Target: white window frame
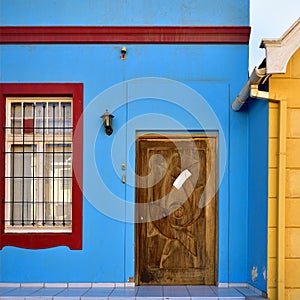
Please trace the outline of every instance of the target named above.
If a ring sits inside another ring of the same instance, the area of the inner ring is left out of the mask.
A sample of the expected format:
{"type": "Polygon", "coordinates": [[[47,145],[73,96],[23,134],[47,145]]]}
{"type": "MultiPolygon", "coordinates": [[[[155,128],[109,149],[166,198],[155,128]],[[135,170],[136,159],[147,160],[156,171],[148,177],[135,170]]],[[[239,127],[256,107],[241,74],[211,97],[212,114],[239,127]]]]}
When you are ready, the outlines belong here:
{"type": "MultiPolygon", "coordinates": [[[[67,103],[71,105],[70,112],[71,124],[68,126],[73,127],[73,118],[72,114],[73,108],[73,101],[72,97],[6,97],[6,123],[5,146],[5,153],[11,152],[13,142],[16,147],[16,145],[23,146],[23,139],[24,141],[24,145],[33,145],[32,133],[25,133],[23,138],[23,129],[21,129],[21,133],[15,133],[14,136],[9,128],[12,127],[12,122],[11,111],[12,103],[48,103],[45,112],[46,129],[51,119],[48,115],[48,106],[52,103],[59,103],[59,120],[62,121],[61,110],[61,103],[67,103]]],[[[10,222],[6,222],[4,232],[7,233],[33,233],[37,232],[54,233],[67,233],[72,232],[72,219],[71,224],[66,226],[60,225],[51,226],[47,224],[44,225],[37,221],[35,225],[11,225],[10,222]]],[[[46,151],[47,145],[53,145],[53,132],[48,132],[44,134],[44,140],[42,140],[43,133],[35,133],[35,138],[34,143],[39,154],[36,154],[36,171],[35,175],[38,177],[43,177],[43,161],[42,156],[46,154],[40,152],[46,151]]],[[[5,220],[10,221],[11,211],[11,202],[10,204],[11,194],[10,179],[5,179],[5,220]]],[[[71,153],[72,151],[72,129],[69,132],[65,132],[64,136],[60,133],[55,133],[55,145],[63,144],[71,146],[71,153]],[[67,142],[65,139],[67,135],[67,142]]],[[[11,167],[11,160],[10,155],[5,155],[5,177],[10,177],[11,167]]],[[[41,180],[36,180],[37,184],[35,186],[35,194],[38,195],[38,199],[44,198],[41,180]]],[[[43,214],[45,214],[40,205],[39,210],[34,210],[37,214],[36,220],[40,220],[43,219],[43,214]]],[[[21,122],[20,127],[23,127],[23,109],[21,109],[21,122]]],[[[72,206],[72,188],[71,190],[71,204],[72,206]]],[[[71,220],[72,218],[72,207],[71,209],[71,220]]]]}

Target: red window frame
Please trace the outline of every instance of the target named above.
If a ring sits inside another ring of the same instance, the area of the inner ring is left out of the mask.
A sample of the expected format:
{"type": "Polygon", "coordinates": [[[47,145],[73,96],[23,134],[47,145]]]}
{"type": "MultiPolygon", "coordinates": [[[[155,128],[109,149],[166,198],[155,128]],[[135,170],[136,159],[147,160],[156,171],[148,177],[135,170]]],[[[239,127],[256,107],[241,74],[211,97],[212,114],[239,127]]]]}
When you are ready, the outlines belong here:
{"type": "Polygon", "coordinates": [[[58,246],[67,246],[71,249],[76,250],[82,249],[82,185],[83,135],[83,120],[82,116],[83,110],[83,83],[77,83],[0,83],[0,201],[0,216],[1,220],[0,225],[0,250],[5,246],[13,246],[31,249],[40,249],[58,246]],[[6,122],[6,97],[27,97],[29,96],[36,97],[72,97],[73,109],[73,155],[72,186],[72,232],[68,233],[64,232],[60,233],[47,233],[41,232],[31,233],[5,233],[5,223],[4,225],[5,211],[4,201],[5,195],[5,133],[4,129],[6,122]]]}

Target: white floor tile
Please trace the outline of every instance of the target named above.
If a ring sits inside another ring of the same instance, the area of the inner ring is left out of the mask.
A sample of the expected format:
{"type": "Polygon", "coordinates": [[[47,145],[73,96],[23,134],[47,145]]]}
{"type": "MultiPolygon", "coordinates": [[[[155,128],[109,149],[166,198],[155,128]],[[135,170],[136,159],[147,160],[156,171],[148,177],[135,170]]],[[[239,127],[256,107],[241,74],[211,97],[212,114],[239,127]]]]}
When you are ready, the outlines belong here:
{"type": "Polygon", "coordinates": [[[37,296],[35,297],[27,297],[24,299],[29,300],[51,300],[54,298],[51,296],[37,296]]]}
{"type": "Polygon", "coordinates": [[[92,287],[92,283],[68,283],[68,287],[71,288],[90,288],[92,287]]]}
{"type": "Polygon", "coordinates": [[[87,297],[97,297],[95,296],[103,297],[107,297],[111,294],[114,289],[115,288],[91,288],[82,296],[87,297]]]}
{"type": "Polygon", "coordinates": [[[17,300],[15,299],[20,300],[26,300],[25,297],[19,296],[21,297],[11,296],[5,296],[0,298],[2,299],[0,300],[17,300]]]}
{"type": "Polygon", "coordinates": [[[4,296],[5,295],[11,291],[12,291],[17,288],[11,287],[1,287],[0,290],[0,296],[4,296]]]}
{"type": "Polygon", "coordinates": [[[166,297],[175,297],[173,296],[180,297],[189,297],[190,295],[187,288],[184,286],[164,286],[163,289],[163,296],[166,297]]]}
{"type": "Polygon", "coordinates": [[[64,288],[44,288],[40,289],[33,294],[32,293],[32,297],[35,296],[55,296],[61,293],[66,289],[64,288]]]}
{"type": "Polygon", "coordinates": [[[14,287],[15,288],[20,287],[20,283],[12,283],[0,282],[0,288],[5,287],[14,287]]]}
{"type": "Polygon", "coordinates": [[[214,287],[215,286],[211,287],[213,291],[216,295],[217,296],[221,299],[226,297],[227,299],[231,298],[240,299],[245,299],[245,296],[237,291],[235,288],[222,288],[214,287]]]}
{"type": "Polygon", "coordinates": [[[30,296],[37,292],[37,291],[41,289],[39,288],[16,288],[18,289],[14,289],[6,294],[5,296],[9,297],[14,296],[21,296],[25,297],[30,296]]]}
{"type": "Polygon", "coordinates": [[[46,288],[66,288],[68,287],[68,283],[45,283],[44,286],[46,288]]]}
{"type": "Polygon", "coordinates": [[[21,285],[20,283],[21,287],[28,288],[42,288],[44,287],[44,283],[21,283],[21,285]]]}
{"type": "Polygon", "coordinates": [[[75,288],[66,288],[68,289],[64,289],[63,291],[56,295],[56,297],[73,297],[79,296],[77,297],[84,296],[84,294],[88,292],[89,289],[75,288]]]}

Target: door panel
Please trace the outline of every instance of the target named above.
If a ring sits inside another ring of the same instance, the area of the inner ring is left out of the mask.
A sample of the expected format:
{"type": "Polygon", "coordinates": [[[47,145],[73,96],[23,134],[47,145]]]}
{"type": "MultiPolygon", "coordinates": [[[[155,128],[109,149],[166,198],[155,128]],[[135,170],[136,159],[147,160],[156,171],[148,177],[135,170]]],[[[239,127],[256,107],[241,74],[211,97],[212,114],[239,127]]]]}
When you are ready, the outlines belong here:
{"type": "Polygon", "coordinates": [[[213,135],[144,135],[137,138],[136,153],[136,172],[137,176],[136,201],[137,205],[136,214],[137,219],[135,240],[136,250],[136,284],[179,284],[214,284],[216,280],[216,254],[217,228],[216,224],[217,200],[215,196],[203,207],[199,205],[207,193],[208,189],[215,189],[216,181],[216,165],[217,137],[213,135]],[[205,187],[210,175],[209,184],[215,186],[205,187]],[[172,183],[177,182],[176,188],[172,183]]]}

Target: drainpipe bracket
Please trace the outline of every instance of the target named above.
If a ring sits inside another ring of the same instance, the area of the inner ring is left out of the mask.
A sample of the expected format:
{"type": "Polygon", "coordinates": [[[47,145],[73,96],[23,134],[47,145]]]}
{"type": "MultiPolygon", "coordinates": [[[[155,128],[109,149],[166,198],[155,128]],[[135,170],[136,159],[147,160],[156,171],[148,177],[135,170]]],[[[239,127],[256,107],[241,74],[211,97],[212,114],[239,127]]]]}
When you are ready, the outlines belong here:
{"type": "Polygon", "coordinates": [[[286,97],[278,94],[276,93],[272,93],[264,91],[260,91],[258,88],[258,85],[254,84],[250,86],[250,97],[256,99],[268,100],[268,101],[277,103],[282,101],[286,101],[286,97]]]}
{"type": "Polygon", "coordinates": [[[251,85],[250,88],[250,96],[251,98],[255,98],[255,99],[257,98],[265,100],[269,100],[269,98],[270,100],[269,95],[270,97],[269,92],[264,91],[260,91],[258,88],[258,85],[254,84],[256,85],[251,85]]]}

